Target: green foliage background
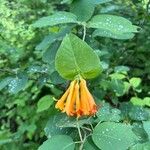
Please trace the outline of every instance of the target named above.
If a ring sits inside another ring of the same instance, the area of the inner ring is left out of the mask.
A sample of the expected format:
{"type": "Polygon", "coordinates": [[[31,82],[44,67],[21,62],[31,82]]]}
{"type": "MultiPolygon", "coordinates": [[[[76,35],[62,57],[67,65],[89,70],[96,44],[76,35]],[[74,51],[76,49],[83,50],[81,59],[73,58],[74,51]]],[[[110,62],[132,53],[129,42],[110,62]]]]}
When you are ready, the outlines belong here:
{"type": "MultiPolygon", "coordinates": [[[[99,149],[106,150],[110,147],[115,150],[119,147],[122,147],[118,150],[124,150],[128,149],[133,150],[150,149],[150,135],[149,131],[150,127],[150,71],[150,15],[149,0],[128,0],[124,1],[120,0],[96,0],[92,2],[88,0],[82,0],[82,3],[78,1],[74,2],[70,0],[57,0],[53,1],[49,0],[36,0],[32,1],[28,0],[11,1],[5,0],[1,0],[0,5],[0,96],[0,150],[36,150],[46,139],[48,145],[54,143],[58,146],[57,140],[62,138],[62,147],[69,143],[73,143],[68,149],[74,149],[74,142],[80,140],[76,126],[76,120],[68,118],[64,114],[60,114],[54,107],[55,101],[54,97],[59,98],[68,86],[68,82],[59,75],[55,68],[54,62],[56,53],[64,36],[68,33],[72,32],[82,39],[83,33],[83,27],[79,25],[67,24],[52,26],[48,26],[44,28],[35,28],[34,23],[42,17],[48,16],[55,14],[59,11],[70,11],[78,16],[80,21],[87,21],[92,15],[103,14],[108,14],[121,16],[129,20],[135,25],[139,27],[139,32],[134,35],[129,35],[124,38],[123,33],[119,32],[116,37],[115,33],[108,34],[104,36],[102,31],[98,29],[87,29],[85,40],[94,50],[94,51],[100,58],[103,71],[97,78],[88,81],[88,86],[95,99],[100,108],[95,118],[84,118],[80,120],[79,125],[84,132],[82,134],[86,131],[87,135],[92,134],[84,128],[91,129],[91,124],[94,129],[92,139],[91,136],[87,137],[83,147],[87,150],[95,150],[99,149]],[[86,10],[78,11],[79,6],[83,7],[86,10]],[[54,137],[52,142],[47,140],[47,138],[52,139],[49,137],[54,137]],[[110,131],[113,126],[115,131],[110,131]],[[116,141],[113,140],[116,133],[116,141]],[[125,138],[128,142],[124,142],[125,138]]],[[[45,146],[41,146],[39,150],[46,150],[45,146]]],[[[76,149],[79,149],[79,144],[76,143],[76,149]]]]}

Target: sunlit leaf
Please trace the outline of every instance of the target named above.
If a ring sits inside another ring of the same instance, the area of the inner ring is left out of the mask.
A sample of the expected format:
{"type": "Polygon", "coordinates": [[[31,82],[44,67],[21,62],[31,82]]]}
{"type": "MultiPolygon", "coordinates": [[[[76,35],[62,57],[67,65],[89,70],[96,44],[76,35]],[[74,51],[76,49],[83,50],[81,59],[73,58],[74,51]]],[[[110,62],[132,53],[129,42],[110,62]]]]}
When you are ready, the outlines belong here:
{"type": "Polygon", "coordinates": [[[143,100],[145,105],[150,107],[150,97],[145,97],[143,100]]]}
{"type": "Polygon", "coordinates": [[[142,79],[138,78],[132,77],[134,78],[131,78],[129,82],[130,82],[131,85],[135,88],[136,88],[140,85],[141,81],[141,80],[142,79]]]}
{"type": "Polygon", "coordinates": [[[93,78],[100,74],[101,70],[100,61],[97,55],[93,52],[92,48],[79,38],[76,36],[72,34],[68,35],[63,39],[63,40],[58,50],[56,55],[55,62],[56,69],[61,76],[66,79],[75,79],[73,78],[77,75],[80,75],[84,77],[85,78],[89,78],[87,79],[93,78]]]}
{"type": "Polygon", "coordinates": [[[52,97],[53,96],[47,95],[43,97],[38,101],[37,107],[38,105],[37,112],[41,112],[48,109],[53,103],[54,101],[52,97]]]}
{"type": "Polygon", "coordinates": [[[112,73],[114,74],[110,74],[110,77],[113,79],[119,79],[120,80],[125,78],[127,77],[123,74],[119,73],[112,73]]]}
{"type": "Polygon", "coordinates": [[[133,105],[144,106],[145,104],[144,105],[144,100],[143,100],[140,98],[136,97],[132,97],[130,100],[133,105]]]}

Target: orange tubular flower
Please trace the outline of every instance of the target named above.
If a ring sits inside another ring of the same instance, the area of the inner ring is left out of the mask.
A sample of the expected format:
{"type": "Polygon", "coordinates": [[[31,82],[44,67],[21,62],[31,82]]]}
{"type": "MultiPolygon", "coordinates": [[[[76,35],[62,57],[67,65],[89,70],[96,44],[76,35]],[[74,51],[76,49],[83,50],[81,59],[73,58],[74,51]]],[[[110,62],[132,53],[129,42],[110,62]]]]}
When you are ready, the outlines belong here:
{"type": "Polygon", "coordinates": [[[64,94],[57,102],[55,106],[55,107],[59,109],[63,112],[67,112],[65,113],[69,116],[77,116],[78,118],[82,116],[86,116],[93,115],[97,112],[97,107],[94,100],[87,87],[86,82],[84,79],[79,79],[81,80],[76,80],[72,81],[69,87],[64,94]]]}

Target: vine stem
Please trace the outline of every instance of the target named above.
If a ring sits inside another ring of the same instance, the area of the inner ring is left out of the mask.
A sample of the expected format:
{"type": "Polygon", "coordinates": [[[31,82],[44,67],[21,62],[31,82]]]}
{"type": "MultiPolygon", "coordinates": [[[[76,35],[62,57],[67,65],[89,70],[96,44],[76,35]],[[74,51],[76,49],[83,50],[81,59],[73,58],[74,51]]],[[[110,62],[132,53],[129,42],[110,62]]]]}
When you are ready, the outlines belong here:
{"type": "Polygon", "coordinates": [[[81,130],[78,122],[78,118],[77,120],[77,127],[80,139],[81,143],[80,148],[79,146],[79,150],[82,150],[83,148],[84,140],[82,136],[81,130]]]}
{"type": "Polygon", "coordinates": [[[86,32],[86,27],[87,26],[83,25],[83,36],[82,40],[84,41],[85,40],[86,32]]]}
{"type": "Polygon", "coordinates": [[[83,140],[80,127],[78,122],[78,118],[77,121],[77,127],[79,135],[81,142],[83,142],[83,140]]]}

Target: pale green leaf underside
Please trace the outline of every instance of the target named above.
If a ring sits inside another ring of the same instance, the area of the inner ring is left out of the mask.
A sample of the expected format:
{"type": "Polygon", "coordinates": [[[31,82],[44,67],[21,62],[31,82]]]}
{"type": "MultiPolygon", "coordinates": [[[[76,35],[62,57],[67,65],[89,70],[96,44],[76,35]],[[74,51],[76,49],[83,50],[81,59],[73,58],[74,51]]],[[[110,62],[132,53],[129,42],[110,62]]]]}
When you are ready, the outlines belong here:
{"type": "Polygon", "coordinates": [[[35,27],[41,27],[50,26],[54,26],[59,24],[68,23],[77,23],[77,17],[73,14],[69,12],[59,12],[57,13],[56,13],[50,16],[40,18],[40,19],[36,21],[33,25],[35,27]]]}
{"type": "Polygon", "coordinates": [[[122,34],[115,33],[111,31],[107,30],[97,29],[93,32],[93,37],[101,36],[102,37],[106,37],[110,38],[123,40],[127,39],[131,39],[135,36],[134,35],[133,33],[120,33],[122,34]]]}
{"type": "Polygon", "coordinates": [[[68,35],[66,35],[66,36],[63,40],[60,47],[57,52],[55,60],[55,63],[56,69],[61,76],[66,79],[74,79],[75,76],[80,74],[83,77],[88,79],[96,77],[101,71],[100,61],[98,57],[94,52],[90,46],[86,44],[86,43],[76,36],[72,34],[68,35]]]}
{"type": "Polygon", "coordinates": [[[132,23],[128,20],[122,17],[118,16],[111,15],[107,15],[103,14],[105,15],[97,15],[92,18],[91,21],[88,22],[87,27],[92,28],[97,28],[102,30],[106,30],[107,32],[110,31],[112,33],[119,34],[119,35],[124,33],[137,32],[137,29],[138,27],[134,25],[132,25],[132,23]]]}
{"type": "Polygon", "coordinates": [[[111,150],[126,150],[132,145],[133,145],[136,139],[136,137],[132,131],[131,128],[131,126],[120,123],[109,122],[106,122],[99,124],[95,127],[92,137],[94,142],[100,149],[105,150],[110,150],[111,147],[111,150]]]}

